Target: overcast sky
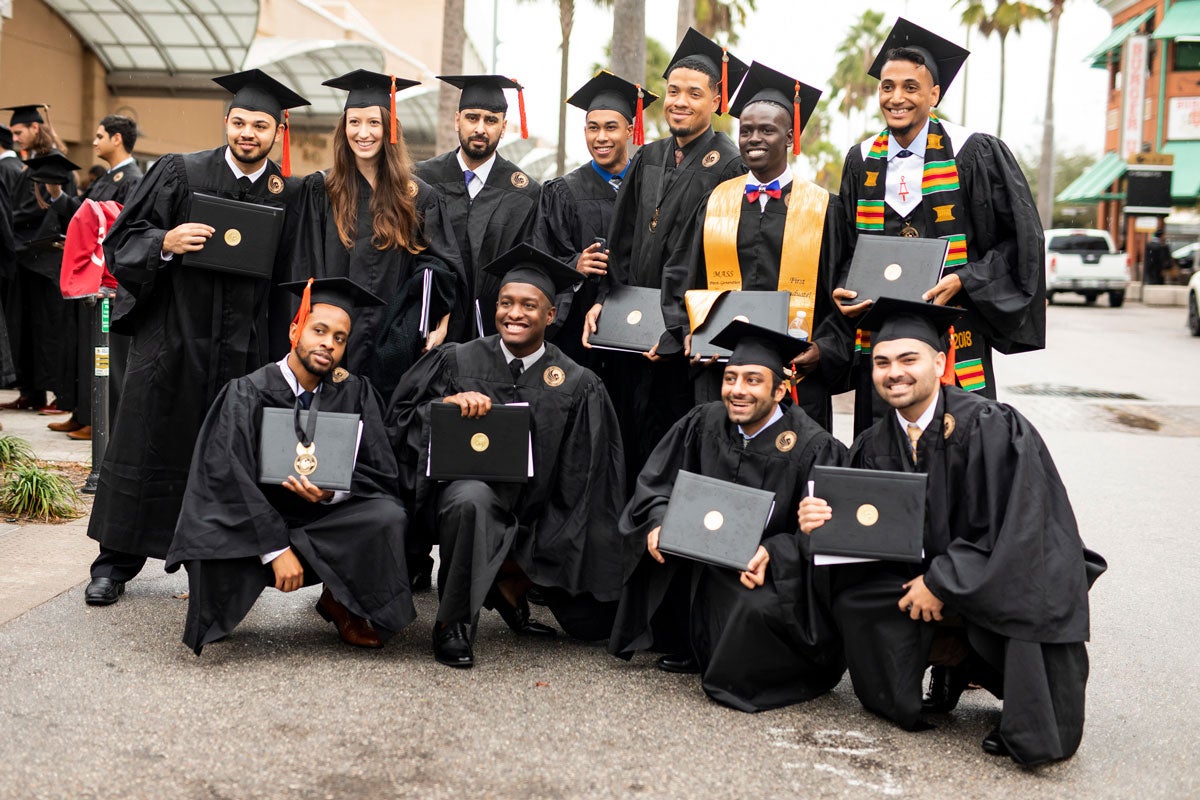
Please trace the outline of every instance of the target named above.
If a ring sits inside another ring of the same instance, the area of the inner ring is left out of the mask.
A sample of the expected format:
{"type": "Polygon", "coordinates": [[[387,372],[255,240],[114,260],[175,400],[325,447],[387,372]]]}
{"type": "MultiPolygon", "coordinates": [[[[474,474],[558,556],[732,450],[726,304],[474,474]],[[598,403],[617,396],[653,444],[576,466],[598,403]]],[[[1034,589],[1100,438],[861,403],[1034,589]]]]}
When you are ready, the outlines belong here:
{"type": "MultiPolygon", "coordinates": [[[[527,87],[526,98],[531,132],[553,142],[559,105],[558,68],[559,64],[557,0],[467,0],[468,28],[486,62],[490,60],[493,4],[499,5],[498,71],[521,81],[527,87]]],[[[757,0],[758,10],[742,32],[734,53],[748,63],[755,59],[825,91],[836,60],[835,51],[846,30],[864,11],[884,4],[862,0],[839,0],[835,4],[813,0],[757,0]]],[[[1099,155],[1103,147],[1106,96],[1106,72],[1086,66],[1083,59],[1111,31],[1111,17],[1092,0],[1067,0],[1060,27],[1055,95],[1056,147],[1061,151],[1084,151],[1099,155]]],[[[1033,22],[1008,39],[1007,83],[1003,137],[1018,154],[1036,154],[1040,148],[1049,52],[1049,25],[1033,22]]],[[[999,46],[996,39],[982,39],[976,32],[969,39],[967,128],[995,132],[999,86],[999,46]]],[[[571,42],[571,89],[587,81],[591,64],[604,62],[603,50],[611,35],[612,15],[589,0],[576,0],[576,23],[571,42]]],[[[967,36],[951,0],[894,0],[886,8],[963,45],[967,36]]],[[[670,0],[647,1],[647,34],[672,49],[675,42],[675,3],[670,0]]],[[[571,108],[568,118],[569,154],[577,160],[587,159],[582,139],[583,112],[571,108]]],[[[947,116],[958,121],[962,100],[961,72],[941,103],[947,116]]],[[[839,149],[848,148],[861,131],[861,121],[851,130],[845,123],[833,132],[839,149]]]]}

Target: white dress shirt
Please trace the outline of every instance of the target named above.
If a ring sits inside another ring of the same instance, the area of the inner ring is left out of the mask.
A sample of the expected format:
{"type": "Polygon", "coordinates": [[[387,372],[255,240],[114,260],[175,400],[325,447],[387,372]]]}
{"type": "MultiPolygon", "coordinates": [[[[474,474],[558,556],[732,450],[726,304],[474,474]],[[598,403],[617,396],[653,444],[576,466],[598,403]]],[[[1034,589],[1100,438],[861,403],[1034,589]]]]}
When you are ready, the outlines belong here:
{"type": "Polygon", "coordinates": [[[900,145],[889,132],[885,200],[902,218],[906,218],[915,210],[922,200],[921,188],[924,170],[929,124],[928,119],[924,126],[907,148],[900,145]],[[903,158],[897,158],[897,154],[906,149],[913,155],[903,158]]]}
{"type": "MultiPolygon", "coordinates": [[[[751,170],[748,175],[747,186],[752,186],[757,185],[761,186],[769,184],[774,180],[778,180],[781,190],[790,184],[793,180],[793,176],[790,167],[785,166],[783,173],[776,177],[768,180],[762,180],[751,170]]],[[[759,207],[761,212],[765,211],[766,202],[770,199],[765,193],[760,193],[758,200],[759,207]]]]}
{"type": "Polygon", "coordinates": [[[745,440],[750,441],[777,421],[783,417],[783,409],[777,404],[774,411],[769,421],[753,434],[747,435],[739,423],[738,430],[745,440]]]}
{"type": "Polygon", "coordinates": [[[915,422],[910,422],[902,416],[899,410],[895,410],[896,417],[902,431],[907,431],[907,427],[911,424],[917,425],[923,433],[931,422],[934,416],[937,405],[937,394],[931,400],[929,405],[921,415],[915,422]]]}
{"type": "MultiPolygon", "coordinates": [[[[494,151],[493,154],[483,163],[473,169],[474,176],[471,182],[467,186],[468,194],[472,200],[477,196],[484,186],[496,161],[496,155],[494,151]]],[[[456,154],[461,172],[470,169],[465,162],[460,148],[456,154]]]]}
{"type": "Polygon", "coordinates": [[[500,340],[500,348],[505,360],[509,365],[513,360],[518,358],[522,361],[524,370],[530,369],[544,354],[546,349],[544,341],[538,349],[529,355],[524,357],[519,357],[509,351],[502,340],[500,340]]]}

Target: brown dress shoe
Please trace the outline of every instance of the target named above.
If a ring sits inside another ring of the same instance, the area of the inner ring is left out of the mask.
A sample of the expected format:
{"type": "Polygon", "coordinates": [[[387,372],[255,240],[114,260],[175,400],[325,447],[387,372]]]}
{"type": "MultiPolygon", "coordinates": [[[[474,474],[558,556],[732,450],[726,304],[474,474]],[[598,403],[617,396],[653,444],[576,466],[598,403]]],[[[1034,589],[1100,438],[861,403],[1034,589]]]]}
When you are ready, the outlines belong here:
{"type": "Polygon", "coordinates": [[[22,395],[15,400],[0,404],[0,409],[13,410],[25,410],[32,409],[34,406],[32,399],[26,396],[22,395]]]}
{"type": "Polygon", "coordinates": [[[90,425],[81,427],[76,430],[67,433],[68,438],[75,440],[88,441],[92,440],[92,428],[90,425]]]}
{"type": "Polygon", "coordinates": [[[324,588],[321,596],[316,605],[316,610],[326,620],[333,623],[337,627],[340,638],[346,643],[354,646],[370,648],[381,648],[383,643],[368,621],[351,613],[341,604],[334,599],[328,588],[324,588]]]}
{"type": "Polygon", "coordinates": [[[50,423],[46,426],[51,430],[57,432],[70,433],[78,430],[84,427],[82,424],[75,420],[73,416],[68,419],[50,423]]]}

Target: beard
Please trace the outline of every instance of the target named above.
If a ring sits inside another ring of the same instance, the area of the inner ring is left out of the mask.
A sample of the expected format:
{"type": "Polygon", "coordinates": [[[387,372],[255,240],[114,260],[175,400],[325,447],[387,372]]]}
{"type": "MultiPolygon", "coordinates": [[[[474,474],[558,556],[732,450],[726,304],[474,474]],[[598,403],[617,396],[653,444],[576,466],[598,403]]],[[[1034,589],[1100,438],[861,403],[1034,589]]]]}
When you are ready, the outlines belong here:
{"type": "MultiPolygon", "coordinates": [[[[229,151],[235,160],[241,163],[248,164],[254,164],[263,160],[269,154],[270,148],[265,148],[259,144],[251,154],[243,154],[236,146],[230,146],[229,151]]],[[[234,140],[236,145],[238,141],[234,140]]]]}
{"type": "Polygon", "coordinates": [[[473,139],[463,140],[460,139],[460,144],[464,152],[474,160],[485,160],[493,154],[498,146],[498,141],[473,139]]]}
{"type": "Polygon", "coordinates": [[[338,362],[329,351],[317,348],[304,349],[298,342],[295,348],[296,357],[304,368],[311,374],[315,376],[322,377],[330,372],[336,367],[338,362]],[[318,351],[330,356],[330,363],[327,365],[316,363],[312,358],[313,353],[318,351]]]}

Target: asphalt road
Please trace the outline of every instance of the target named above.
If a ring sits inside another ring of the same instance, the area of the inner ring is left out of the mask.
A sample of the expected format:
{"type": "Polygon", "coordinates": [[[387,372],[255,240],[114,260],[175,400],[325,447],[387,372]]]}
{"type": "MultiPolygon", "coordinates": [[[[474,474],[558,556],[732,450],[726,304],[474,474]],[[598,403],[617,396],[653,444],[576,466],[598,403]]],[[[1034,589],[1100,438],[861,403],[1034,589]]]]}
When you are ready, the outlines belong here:
{"type": "Polygon", "coordinates": [[[660,674],[647,656],[626,664],[589,645],[517,639],[492,615],[485,615],[476,648],[478,667],[465,673],[441,667],[429,655],[433,597],[420,596],[418,621],[380,652],[348,650],[312,609],[315,589],[287,596],[269,590],[235,634],[196,658],[179,641],[185,609],[183,577],[162,575],[154,562],[116,607],[86,608],[80,586],[0,627],[0,798],[150,798],[558,797],[1059,798],[1199,797],[1200,771],[1195,760],[1200,592],[1196,514],[1200,472],[1200,339],[1187,336],[1181,308],[1052,306],[1048,351],[1000,359],[997,367],[1002,398],[1023,410],[1043,432],[1069,489],[1086,543],[1107,557],[1111,568],[1092,591],[1092,667],[1085,738],[1077,756],[1065,763],[1028,771],[982,753],[978,743],[996,721],[1000,704],[982,691],[968,692],[960,706],[933,731],[907,734],[862,711],[845,680],[832,694],[807,704],[751,716],[707,701],[694,677],[660,674]],[[1139,394],[1144,400],[1070,396],[1080,389],[1139,394]]]}

